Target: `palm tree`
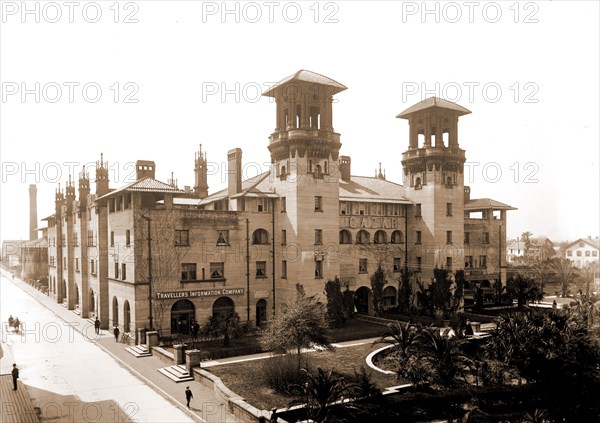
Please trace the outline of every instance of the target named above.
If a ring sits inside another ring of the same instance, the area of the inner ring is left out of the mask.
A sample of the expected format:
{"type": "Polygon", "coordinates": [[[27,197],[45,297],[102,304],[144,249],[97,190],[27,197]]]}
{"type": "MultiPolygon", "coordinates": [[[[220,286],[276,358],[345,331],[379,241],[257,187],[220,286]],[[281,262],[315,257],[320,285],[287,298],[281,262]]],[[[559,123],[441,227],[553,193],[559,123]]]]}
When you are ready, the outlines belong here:
{"type": "Polygon", "coordinates": [[[292,401],[289,405],[306,404],[307,413],[307,417],[318,423],[322,423],[328,421],[329,417],[329,407],[336,402],[341,401],[348,392],[344,378],[334,373],[333,370],[326,372],[319,367],[316,374],[312,374],[305,367],[302,370],[306,377],[306,381],[302,388],[303,394],[303,398],[292,401]]]}
{"type": "Polygon", "coordinates": [[[551,260],[550,264],[550,268],[557,278],[561,286],[562,296],[563,298],[567,297],[569,291],[569,287],[572,282],[578,277],[579,273],[578,269],[574,268],[571,261],[565,258],[559,257],[551,260]]]}
{"type": "Polygon", "coordinates": [[[417,349],[417,355],[422,364],[427,369],[431,379],[436,384],[443,387],[451,387],[466,382],[466,376],[467,370],[472,364],[472,360],[467,357],[463,351],[463,347],[468,341],[463,338],[448,336],[449,329],[446,329],[442,334],[438,328],[430,328],[421,332],[415,342],[417,349]],[[463,378],[461,383],[458,378],[463,378]]]}
{"type": "Polygon", "coordinates": [[[383,344],[394,345],[393,351],[398,351],[401,357],[406,357],[410,356],[411,350],[413,348],[417,335],[421,332],[422,328],[421,324],[415,324],[408,322],[404,325],[398,321],[395,323],[389,323],[386,325],[387,329],[378,340],[374,341],[372,345],[383,344]]]}
{"type": "Polygon", "coordinates": [[[524,242],[525,251],[524,252],[524,257],[527,258],[531,244],[531,240],[530,239],[533,234],[529,231],[528,231],[521,233],[521,237],[524,242]]]}

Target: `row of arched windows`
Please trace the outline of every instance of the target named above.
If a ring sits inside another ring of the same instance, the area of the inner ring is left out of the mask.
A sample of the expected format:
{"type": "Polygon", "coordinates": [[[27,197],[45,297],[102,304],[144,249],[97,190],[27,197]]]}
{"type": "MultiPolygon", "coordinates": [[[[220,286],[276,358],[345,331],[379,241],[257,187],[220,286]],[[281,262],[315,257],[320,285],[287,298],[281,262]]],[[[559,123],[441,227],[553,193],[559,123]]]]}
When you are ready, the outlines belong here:
{"type": "MultiPolygon", "coordinates": [[[[395,244],[404,244],[404,236],[402,232],[398,230],[393,231],[388,240],[388,235],[386,231],[382,230],[377,230],[373,237],[373,244],[384,244],[388,243],[395,244]]],[[[357,232],[355,242],[357,244],[366,244],[371,243],[371,234],[364,229],[357,232]]],[[[339,244],[353,244],[352,235],[350,231],[344,229],[339,232],[339,244]]]]}

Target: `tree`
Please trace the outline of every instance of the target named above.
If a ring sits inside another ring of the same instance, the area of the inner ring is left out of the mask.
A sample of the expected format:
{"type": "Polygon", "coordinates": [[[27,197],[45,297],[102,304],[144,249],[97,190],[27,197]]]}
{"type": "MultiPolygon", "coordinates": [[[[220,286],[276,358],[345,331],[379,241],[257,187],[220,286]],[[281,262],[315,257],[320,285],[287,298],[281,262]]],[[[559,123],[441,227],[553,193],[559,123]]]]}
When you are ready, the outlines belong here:
{"type": "Polygon", "coordinates": [[[231,347],[231,338],[238,338],[242,332],[242,328],[240,324],[240,318],[237,312],[231,312],[227,313],[218,313],[209,317],[208,325],[208,330],[211,335],[218,337],[223,336],[223,347],[231,347]]]}
{"type": "Polygon", "coordinates": [[[538,301],[542,299],[542,296],[540,286],[533,280],[521,274],[517,274],[516,276],[512,276],[507,282],[506,288],[508,293],[511,298],[517,298],[518,308],[522,308],[524,306],[530,301],[538,301]]]}
{"type": "Polygon", "coordinates": [[[557,279],[560,284],[563,298],[567,297],[569,294],[569,288],[571,284],[575,281],[579,274],[578,270],[574,268],[571,261],[565,258],[560,257],[552,259],[550,263],[550,267],[552,271],[555,275],[557,279]]]}
{"type": "Polygon", "coordinates": [[[324,305],[317,301],[315,296],[306,296],[302,285],[296,284],[296,300],[282,304],[281,311],[267,326],[260,339],[261,344],[266,350],[281,351],[285,352],[289,349],[296,350],[298,358],[298,371],[301,366],[301,349],[310,347],[314,345],[329,349],[333,349],[326,335],[326,331],[328,327],[324,305]]]}
{"type": "Polygon", "coordinates": [[[405,270],[402,270],[401,274],[399,290],[398,291],[398,308],[401,313],[407,314],[411,313],[413,301],[413,295],[412,284],[409,272],[405,270]]]}
{"type": "Polygon", "coordinates": [[[331,328],[339,328],[344,325],[348,316],[346,314],[344,300],[340,287],[340,280],[336,277],[333,281],[329,280],[325,285],[325,292],[327,299],[327,317],[331,328]]]}
{"type": "Polygon", "coordinates": [[[385,283],[385,275],[381,265],[379,265],[374,273],[370,278],[373,297],[373,303],[375,315],[378,316],[383,313],[383,287],[385,283]]]}
{"type": "Polygon", "coordinates": [[[531,237],[533,234],[529,231],[527,231],[522,233],[521,238],[523,239],[524,243],[524,257],[527,258],[529,253],[529,250],[531,246],[531,237]]]}
{"type": "Polygon", "coordinates": [[[292,401],[290,405],[306,403],[307,417],[318,423],[329,421],[330,411],[329,406],[341,400],[349,392],[347,388],[343,377],[334,373],[333,370],[326,372],[319,367],[316,374],[312,374],[306,369],[302,369],[306,377],[306,383],[302,386],[303,398],[292,401]]]}

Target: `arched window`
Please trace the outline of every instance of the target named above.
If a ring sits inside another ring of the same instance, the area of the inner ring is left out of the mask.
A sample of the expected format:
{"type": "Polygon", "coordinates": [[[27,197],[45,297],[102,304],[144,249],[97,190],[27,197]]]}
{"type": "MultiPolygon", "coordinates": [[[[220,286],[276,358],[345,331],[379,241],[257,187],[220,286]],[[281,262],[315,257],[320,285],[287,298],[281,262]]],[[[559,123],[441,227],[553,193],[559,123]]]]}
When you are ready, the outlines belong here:
{"type": "Polygon", "coordinates": [[[235,308],[234,302],[231,298],[227,297],[219,297],[213,304],[213,316],[221,315],[226,316],[229,314],[234,312],[235,308]]]}
{"type": "Polygon", "coordinates": [[[370,233],[365,230],[361,230],[357,233],[356,238],[356,243],[359,244],[368,244],[370,241],[370,233]]]}
{"type": "Polygon", "coordinates": [[[129,302],[126,300],[124,303],[124,309],[123,316],[124,320],[123,325],[123,331],[126,332],[130,332],[131,311],[130,308],[129,302]]]}
{"type": "Polygon", "coordinates": [[[252,243],[254,244],[263,245],[267,245],[269,242],[268,237],[268,233],[266,230],[262,229],[258,229],[254,231],[252,238],[252,243]]]}
{"type": "Polygon", "coordinates": [[[378,244],[382,244],[387,243],[387,236],[386,232],[382,230],[379,230],[375,232],[374,239],[374,243],[378,244]]]}
{"type": "Polygon", "coordinates": [[[317,178],[323,178],[323,174],[321,166],[317,164],[314,169],[314,177],[317,178]]]}
{"type": "Polygon", "coordinates": [[[285,166],[281,166],[280,173],[280,179],[284,180],[284,178],[285,180],[287,175],[286,171],[286,167],[285,166]]]}
{"type": "Polygon", "coordinates": [[[119,314],[118,301],[117,297],[113,297],[113,315],[112,317],[114,327],[119,325],[119,314]]]}
{"type": "Polygon", "coordinates": [[[446,184],[450,186],[451,184],[452,186],[452,177],[448,176],[446,182],[446,184]]]}
{"type": "Polygon", "coordinates": [[[421,184],[421,178],[419,177],[417,177],[415,181],[415,186],[420,186],[421,184]]]}
{"type": "Polygon", "coordinates": [[[342,244],[351,244],[352,242],[352,237],[351,233],[347,230],[341,230],[339,233],[339,243],[342,244]]]}
{"type": "Polygon", "coordinates": [[[395,287],[391,286],[387,286],[383,291],[383,306],[386,307],[392,307],[396,305],[396,303],[397,291],[395,287]]]}
{"type": "Polygon", "coordinates": [[[396,230],[392,232],[391,239],[391,243],[394,244],[400,244],[404,243],[404,237],[402,232],[398,230],[396,230]]]}

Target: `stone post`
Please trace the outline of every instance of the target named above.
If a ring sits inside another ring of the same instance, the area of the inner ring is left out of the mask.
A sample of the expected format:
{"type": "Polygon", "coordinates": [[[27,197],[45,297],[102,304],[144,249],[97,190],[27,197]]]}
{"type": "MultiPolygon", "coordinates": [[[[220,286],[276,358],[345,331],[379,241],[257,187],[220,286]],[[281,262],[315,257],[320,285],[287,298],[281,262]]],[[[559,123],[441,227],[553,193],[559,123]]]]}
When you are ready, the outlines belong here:
{"type": "Polygon", "coordinates": [[[173,345],[174,350],[174,354],[175,362],[176,365],[184,364],[186,361],[184,353],[185,351],[185,347],[183,344],[173,345]]]}
{"type": "Polygon", "coordinates": [[[138,328],[137,332],[138,336],[138,344],[146,344],[146,329],[144,328],[138,328]]]}
{"type": "Polygon", "coordinates": [[[157,331],[150,331],[146,332],[146,344],[148,349],[150,350],[153,346],[158,346],[159,340],[159,335],[157,331]]]}
{"type": "Polygon", "coordinates": [[[193,350],[189,350],[185,351],[186,361],[185,360],[186,369],[188,373],[193,374],[192,372],[192,368],[195,367],[200,367],[200,359],[201,351],[196,349],[191,349],[193,350]]]}

